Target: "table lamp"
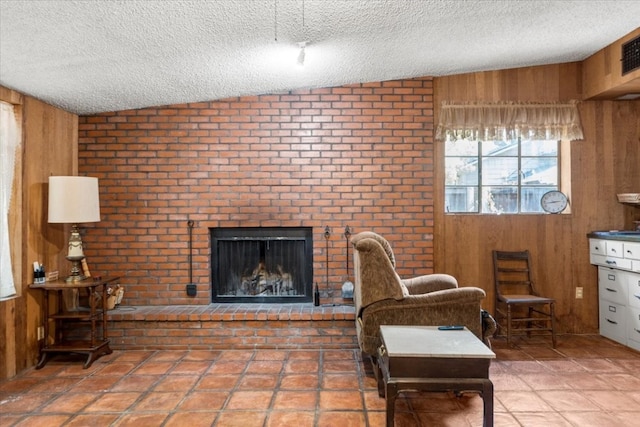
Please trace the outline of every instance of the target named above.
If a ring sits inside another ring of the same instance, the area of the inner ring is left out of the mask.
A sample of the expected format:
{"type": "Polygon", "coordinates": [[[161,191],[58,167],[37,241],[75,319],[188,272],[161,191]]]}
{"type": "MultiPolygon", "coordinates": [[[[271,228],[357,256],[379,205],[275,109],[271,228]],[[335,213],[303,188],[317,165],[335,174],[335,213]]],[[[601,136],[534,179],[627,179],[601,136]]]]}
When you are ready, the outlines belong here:
{"type": "Polygon", "coordinates": [[[48,222],[71,224],[71,233],[68,245],[67,259],[72,263],[70,274],[67,278],[66,282],[77,282],[86,278],[82,272],[81,262],[84,258],[83,246],[78,227],[79,223],[100,222],[99,190],[97,178],[80,176],[49,176],[49,187],[48,222]]]}

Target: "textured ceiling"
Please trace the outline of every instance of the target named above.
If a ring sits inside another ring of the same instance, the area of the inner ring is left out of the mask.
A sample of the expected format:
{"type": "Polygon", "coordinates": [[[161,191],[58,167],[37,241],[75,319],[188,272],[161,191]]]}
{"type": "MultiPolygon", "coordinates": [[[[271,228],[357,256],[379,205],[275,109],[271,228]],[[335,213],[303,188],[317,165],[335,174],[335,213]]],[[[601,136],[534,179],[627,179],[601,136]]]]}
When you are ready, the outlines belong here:
{"type": "Polygon", "coordinates": [[[421,76],[435,76],[582,60],[635,29],[640,21],[640,1],[448,0],[174,0],[14,1],[0,0],[0,84],[75,113],[83,114],[292,90],[421,76]],[[309,41],[303,68],[296,64],[300,41],[309,41]]]}

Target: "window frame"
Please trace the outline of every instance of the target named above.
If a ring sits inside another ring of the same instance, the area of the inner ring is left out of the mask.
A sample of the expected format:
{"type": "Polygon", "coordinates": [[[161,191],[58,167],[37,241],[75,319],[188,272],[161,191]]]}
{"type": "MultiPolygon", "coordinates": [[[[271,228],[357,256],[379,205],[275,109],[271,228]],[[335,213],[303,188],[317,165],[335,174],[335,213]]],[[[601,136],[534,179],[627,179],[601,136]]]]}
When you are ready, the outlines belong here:
{"type": "MultiPolygon", "coordinates": [[[[513,141],[517,139],[516,156],[495,156],[499,157],[517,157],[517,172],[518,176],[516,185],[484,184],[483,179],[486,175],[486,169],[484,161],[487,157],[483,152],[483,144],[494,141],[473,140],[477,145],[474,156],[465,154],[447,155],[447,146],[445,142],[443,152],[443,161],[445,173],[443,184],[444,205],[443,210],[446,215],[547,215],[542,209],[538,211],[523,211],[523,191],[529,188],[542,187],[561,191],[569,197],[570,193],[570,141],[562,139],[556,141],[557,147],[555,156],[536,156],[523,155],[523,144],[526,140],[520,137],[510,140],[513,141]],[[538,185],[527,185],[523,183],[523,161],[527,158],[543,158],[545,157],[554,157],[556,160],[557,174],[555,186],[546,184],[538,185]],[[448,185],[446,176],[447,170],[447,161],[448,157],[475,157],[477,161],[477,182],[473,185],[448,185]],[[516,189],[517,211],[505,212],[494,212],[482,211],[487,203],[484,188],[499,187],[516,189]],[[474,211],[448,211],[447,192],[449,188],[475,189],[477,203],[474,211]]],[[[571,214],[570,204],[561,214],[571,214]]]]}

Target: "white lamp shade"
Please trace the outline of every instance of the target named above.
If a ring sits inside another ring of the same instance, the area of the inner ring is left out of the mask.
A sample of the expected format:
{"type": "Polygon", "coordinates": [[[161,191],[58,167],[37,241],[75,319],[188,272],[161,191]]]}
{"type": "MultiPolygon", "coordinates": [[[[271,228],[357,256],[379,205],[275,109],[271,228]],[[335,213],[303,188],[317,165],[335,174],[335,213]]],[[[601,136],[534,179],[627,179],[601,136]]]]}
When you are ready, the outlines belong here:
{"type": "Polygon", "coordinates": [[[48,223],[66,223],[75,224],[93,222],[100,222],[100,216],[99,193],[98,179],[94,177],[72,176],[49,176],[49,190],[48,223]]]}

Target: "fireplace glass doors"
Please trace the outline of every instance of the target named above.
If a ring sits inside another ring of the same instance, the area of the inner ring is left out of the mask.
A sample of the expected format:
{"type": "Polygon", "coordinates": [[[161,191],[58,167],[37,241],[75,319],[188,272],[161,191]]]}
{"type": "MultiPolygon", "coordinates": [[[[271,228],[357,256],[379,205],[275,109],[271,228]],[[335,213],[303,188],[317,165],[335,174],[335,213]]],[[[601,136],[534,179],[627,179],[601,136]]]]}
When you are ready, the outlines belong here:
{"type": "Polygon", "coordinates": [[[249,302],[262,303],[307,302],[312,300],[313,264],[312,229],[283,227],[267,228],[215,228],[211,229],[212,302],[249,302]]]}

